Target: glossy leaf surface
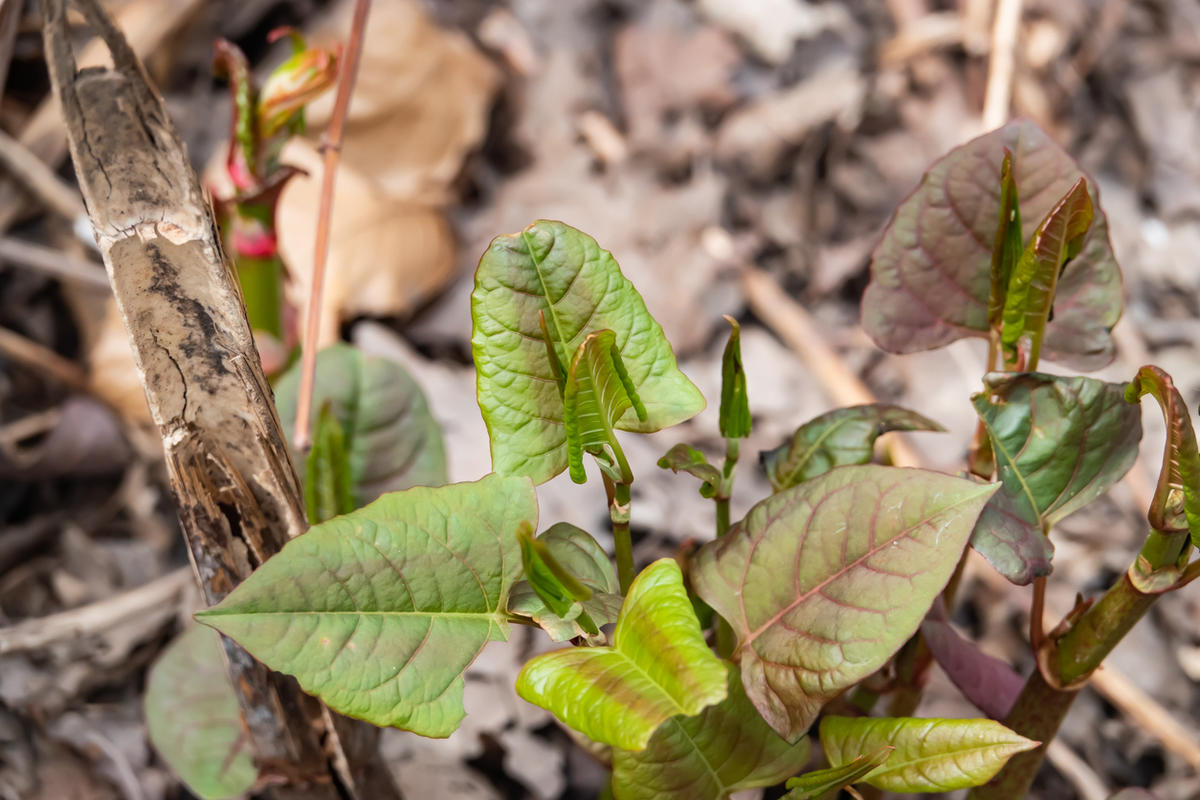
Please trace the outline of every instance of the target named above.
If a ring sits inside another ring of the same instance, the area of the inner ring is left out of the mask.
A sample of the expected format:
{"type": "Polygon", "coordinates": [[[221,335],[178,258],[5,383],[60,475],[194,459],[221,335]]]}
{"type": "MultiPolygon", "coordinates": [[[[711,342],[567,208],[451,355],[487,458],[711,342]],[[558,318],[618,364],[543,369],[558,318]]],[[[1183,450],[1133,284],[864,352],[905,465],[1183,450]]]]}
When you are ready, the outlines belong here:
{"type": "Polygon", "coordinates": [[[609,329],[587,335],[577,350],[566,376],[563,397],[563,415],[567,441],[568,463],[572,480],[578,484],[587,481],[582,458],[584,451],[599,454],[614,441],[614,426],[627,410],[633,409],[639,421],[646,421],[646,411],[624,365],[616,344],[616,335],[609,329]]]}
{"type": "Polygon", "coordinates": [[[739,641],[733,658],[740,663],[746,693],[767,722],[785,738],[794,739],[807,730],[826,701],[878,669],[915,631],[937,594],[944,588],[964,548],[978,514],[995,488],[929,471],[871,466],[843,467],[779,493],[758,504],[723,537],[702,547],[693,559],[691,575],[695,592],[729,622],[739,641]]]}
{"type": "Polygon", "coordinates": [[[537,508],[533,485],[526,479],[491,475],[477,482],[394,492],[359,510],[320,524],[287,544],[218,605],[196,615],[201,621],[227,634],[269,667],[296,676],[302,687],[338,711],[383,726],[401,727],[427,736],[444,737],[455,731],[462,718],[463,673],[488,641],[507,639],[506,611],[509,589],[523,571],[516,533],[523,525],[536,526],[537,508]]]}
{"type": "Polygon", "coordinates": [[[886,746],[872,753],[863,754],[840,766],[814,771],[788,780],[786,784],[789,791],[783,800],[820,800],[828,793],[861,781],[864,776],[876,769],[887,761],[895,747],[886,746]]]}
{"type": "Polygon", "coordinates": [[[839,466],[865,464],[871,461],[875,440],[886,432],[919,430],[945,431],[941,425],[917,413],[901,407],[887,404],[870,404],[835,409],[800,426],[790,440],[774,450],[764,451],[760,457],[774,491],[778,491],[795,486],[839,466]]]}
{"type": "Polygon", "coordinates": [[[304,496],[307,516],[310,523],[315,524],[354,510],[356,506],[353,495],[352,478],[343,430],[328,404],[321,408],[312,436],[312,447],[305,461],[304,496]]]}
{"type": "Polygon", "coordinates": [[[991,283],[989,295],[989,326],[996,331],[1000,329],[1008,284],[1024,249],[1017,187],[1013,175],[1013,158],[1010,149],[1004,148],[1000,176],[1000,210],[995,240],[993,246],[991,269],[991,283]]]}
{"type": "Polygon", "coordinates": [[[744,693],[737,669],[726,663],[728,674],[728,695],[722,702],[706,707],[697,717],[676,716],[666,721],[655,731],[644,750],[638,752],[616,749],[613,755],[613,791],[617,800],[655,800],[668,797],[686,797],[692,800],[722,800],[738,790],[775,784],[802,768],[808,760],[810,743],[805,737],[790,745],[765,724],[744,693]]]}
{"type": "Polygon", "coordinates": [[[623,599],[619,592],[618,579],[609,556],[589,533],[567,523],[558,523],[538,536],[538,540],[547,547],[558,562],[593,593],[591,598],[583,601],[563,615],[556,614],[526,581],[515,586],[510,596],[509,611],[530,618],[545,630],[553,641],[560,642],[589,633],[576,621],[581,611],[585,613],[598,627],[617,621],[623,599]]]}
{"type": "Polygon", "coordinates": [[[1141,435],[1140,411],[1124,401],[1124,386],[1081,377],[1067,378],[1038,373],[986,375],[985,390],[971,399],[990,436],[1002,487],[981,515],[971,543],[1003,576],[1020,585],[1049,572],[1053,548],[1045,534],[1051,525],[1100,496],[1126,473],[1135,459],[1141,435]]]}
{"type": "Polygon", "coordinates": [[[682,581],[682,574],[674,559],[660,559],[645,569],[632,584],[615,630],[612,647],[571,648],[540,655],[527,662],[517,680],[516,690],[523,699],[549,710],[563,722],[597,742],[635,751],[644,749],[657,727],[675,715],[691,716],[727,697],[725,666],[707,647],[682,581]]]}
{"type": "Polygon", "coordinates": [[[728,438],[743,438],[751,434],[752,420],[748,402],[747,382],[740,349],[740,326],[736,320],[726,314],[725,319],[732,327],[722,358],[722,378],[721,399],[719,409],[719,430],[722,436],[728,438]]]}
{"type": "Polygon", "coordinates": [[[202,626],[192,626],[169,645],[149,671],[144,704],[149,737],[157,752],[193,793],[204,800],[220,800],[240,796],[254,785],[258,776],[248,738],[244,734],[239,703],[227,672],[220,637],[216,632],[202,626]]]}
{"type": "Polygon", "coordinates": [[[1082,177],[1054,207],[1038,227],[1011,275],[1007,290],[1003,314],[1002,342],[1007,363],[1015,365],[1017,360],[1017,344],[1024,335],[1030,336],[1030,364],[1035,364],[1040,353],[1044,330],[1054,303],[1060,273],[1063,265],[1077,254],[1093,219],[1093,206],[1086,179],[1082,177]]]}
{"type": "MultiPolygon", "coordinates": [[[[929,169],[918,188],[898,208],[872,258],[872,280],[864,295],[862,322],[867,332],[882,349],[900,354],[935,348],[966,336],[988,336],[992,256],[1002,204],[1001,168],[1006,147],[1012,154],[1015,183],[1019,190],[1023,242],[1032,237],[1035,228],[1083,174],[1076,163],[1038,127],[1027,120],[1016,120],[952,151],[929,169]]],[[[1097,369],[1113,360],[1114,349],[1110,333],[1120,314],[1122,298],[1121,276],[1109,242],[1108,227],[1093,184],[1090,190],[1097,213],[1079,252],[1059,278],[1053,320],[1047,325],[1042,356],[1081,369],[1097,369]]]]}
{"type": "MultiPolygon", "coordinates": [[[[328,403],[344,434],[356,505],[365,505],[384,493],[418,486],[435,486],[446,482],[446,460],[441,430],[431,415],[425,398],[419,386],[403,367],[387,359],[365,355],[355,347],[339,344],[324,349],[318,355],[312,403],[314,429],[321,409],[328,403]]],[[[294,420],[300,372],[298,363],[281,377],[276,387],[276,403],[282,420],[294,420]]],[[[284,431],[290,438],[293,425],[284,424],[284,431]]],[[[295,462],[304,463],[298,455],[295,462]]]]}
{"type": "Polygon", "coordinates": [[[685,472],[701,480],[700,494],[705,497],[713,497],[722,480],[722,473],[717,467],[709,463],[705,455],[695,448],[682,442],[673,446],[657,463],[660,468],[669,469],[676,473],[685,472]]]}
{"type": "Polygon", "coordinates": [[[1160,477],[1147,515],[1153,529],[1166,533],[1179,533],[1190,530],[1193,543],[1200,548],[1200,453],[1188,408],[1169,375],[1156,366],[1143,366],[1126,389],[1125,395],[1127,402],[1134,403],[1148,393],[1158,401],[1166,423],[1167,437],[1160,477]]]}
{"type": "Polygon", "coordinates": [[[848,763],[860,754],[873,752],[884,746],[893,746],[895,750],[885,763],[865,778],[866,783],[886,791],[911,793],[949,791],[976,786],[987,782],[1001,769],[1011,756],[1037,747],[1039,743],[1020,736],[996,721],[980,719],[849,718],[831,716],[823,719],[820,726],[821,743],[830,763],[836,765],[848,763]]]}
{"type": "Polygon", "coordinates": [[[588,334],[606,329],[614,332],[620,355],[634,387],[645,402],[646,420],[641,422],[632,408],[615,425],[620,430],[649,432],[681,422],[702,410],[705,402],[697,389],[677,368],[675,357],[658,323],[650,315],[632,283],[622,275],[616,261],[589,236],[562,223],[540,220],[518,234],[496,237],[482,257],[476,274],[472,302],[473,331],[472,346],[477,372],[477,396],[489,432],[494,470],[501,473],[527,475],[540,484],[568,467],[562,397],[538,319],[541,313],[562,365],[567,365],[588,334]]]}

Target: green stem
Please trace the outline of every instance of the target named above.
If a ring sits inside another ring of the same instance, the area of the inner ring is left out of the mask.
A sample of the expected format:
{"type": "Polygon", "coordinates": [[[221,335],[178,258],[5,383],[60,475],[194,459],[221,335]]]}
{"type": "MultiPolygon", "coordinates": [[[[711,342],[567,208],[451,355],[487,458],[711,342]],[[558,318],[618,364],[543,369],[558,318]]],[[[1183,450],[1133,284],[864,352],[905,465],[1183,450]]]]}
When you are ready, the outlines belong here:
{"type": "MultiPolygon", "coordinates": [[[[722,472],[722,480],[714,497],[716,508],[716,538],[724,536],[730,528],[730,503],[736,467],[740,452],[740,439],[735,437],[727,437],[725,459],[722,472]]],[[[724,658],[731,657],[736,646],[736,639],[728,621],[718,615],[716,630],[716,647],[718,655],[724,658]]]]}
{"type": "Polygon", "coordinates": [[[614,551],[621,593],[626,594],[635,577],[634,564],[630,526],[630,515],[631,493],[629,483],[614,483],[610,498],[609,508],[614,542],[614,551]]]}

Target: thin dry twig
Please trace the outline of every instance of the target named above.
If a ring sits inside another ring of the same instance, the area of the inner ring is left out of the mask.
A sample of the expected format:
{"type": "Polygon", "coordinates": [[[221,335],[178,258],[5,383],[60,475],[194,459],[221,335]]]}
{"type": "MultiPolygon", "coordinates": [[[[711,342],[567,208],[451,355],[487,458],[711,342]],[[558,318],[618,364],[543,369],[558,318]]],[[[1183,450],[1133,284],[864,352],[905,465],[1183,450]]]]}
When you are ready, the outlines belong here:
{"type": "Polygon", "coordinates": [[[91,604],[45,617],[26,620],[12,626],[0,629],[0,654],[37,650],[65,640],[102,633],[127,621],[166,604],[180,602],[185,593],[194,586],[190,568],[179,568],[144,585],[91,604]]]}
{"type": "Polygon", "coordinates": [[[0,261],[36,270],[57,278],[100,288],[108,289],[110,285],[106,274],[102,266],[83,259],[74,257],[51,248],[10,237],[0,237],[0,261]]]}
{"type": "Polygon", "coordinates": [[[982,120],[984,130],[990,130],[1001,126],[1008,120],[1015,63],[1015,51],[1022,8],[1022,0],[999,0],[994,22],[988,76],[982,120]]]}
{"type": "Polygon", "coordinates": [[[1070,748],[1060,740],[1056,739],[1047,744],[1046,757],[1053,765],[1077,790],[1080,800],[1106,800],[1111,794],[1110,789],[1091,767],[1070,748]]]}
{"type": "Polygon", "coordinates": [[[0,130],[0,165],[32,195],[38,199],[43,205],[59,214],[74,224],[80,218],[86,218],[86,211],[77,190],[63,182],[49,167],[19,141],[0,130]]]}
{"type": "Polygon", "coordinates": [[[1200,745],[1194,735],[1182,725],[1161,705],[1121,673],[1110,666],[1102,666],[1090,677],[1089,684],[1115,706],[1135,721],[1148,733],[1160,741],[1165,748],[1181,757],[1195,770],[1200,771],[1200,745]]]}
{"type": "Polygon", "coordinates": [[[323,144],[324,156],[322,180],[313,257],[313,268],[302,347],[302,362],[294,434],[295,446],[304,453],[310,446],[309,421],[316,363],[316,345],[319,335],[322,293],[329,246],[329,237],[336,172],[340,157],[344,125],[357,74],[366,22],[370,8],[370,0],[356,0],[350,34],[339,73],[335,103],[323,144]]]}
{"type": "Polygon", "coordinates": [[[82,392],[88,392],[88,381],[86,373],[75,364],[46,347],[6,328],[0,327],[0,353],[33,369],[42,371],[75,390],[82,392]]]}

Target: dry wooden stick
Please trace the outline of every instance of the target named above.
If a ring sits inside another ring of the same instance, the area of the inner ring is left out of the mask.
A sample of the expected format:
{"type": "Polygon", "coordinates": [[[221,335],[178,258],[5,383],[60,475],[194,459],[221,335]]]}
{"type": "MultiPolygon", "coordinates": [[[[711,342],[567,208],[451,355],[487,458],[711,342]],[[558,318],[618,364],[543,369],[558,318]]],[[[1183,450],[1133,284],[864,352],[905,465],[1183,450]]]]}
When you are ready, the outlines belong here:
{"type": "Polygon", "coordinates": [[[302,346],[301,373],[297,402],[297,411],[293,440],[300,452],[307,452],[311,444],[309,425],[316,364],[316,351],[319,335],[322,293],[329,248],[329,237],[336,172],[340,157],[344,125],[357,74],[366,22],[370,8],[370,0],[356,0],[354,10],[350,35],[339,72],[335,103],[323,144],[324,161],[313,257],[313,265],[302,346]]]}
{"type": "Polygon", "coordinates": [[[88,392],[88,377],[77,365],[53,351],[6,328],[0,327],[0,353],[33,369],[43,371],[70,388],[80,392],[88,392]]]}
{"type": "Polygon", "coordinates": [[[86,218],[86,213],[77,191],[60,180],[49,167],[17,140],[0,130],[0,163],[7,172],[44,205],[73,223],[80,217],[86,218]]]}
{"type": "Polygon", "coordinates": [[[0,237],[0,261],[6,262],[33,269],[60,279],[107,290],[110,286],[105,272],[97,264],[71,256],[51,248],[9,237],[0,237]]]}
{"type": "Polygon", "coordinates": [[[999,0],[994,20],[988,76],[982,120],[983,130],[991,130],[1004,124],[1009,117],[1012,84],[1015,65],[1015,52],[1022,9],[1022,0],[999,0]]]}
{"type": "MultiPolygon", "coordinates": [[[[78,71],[70,42],[64,0],[43,0],[44,40],[52,81],[62,106],[72,158],[119,310],[126,324],[151,411],[163,442],[168,476],[193,565],[208,603],[216,603],[306,527],[301,491],[250,330],[237,281],[223,253],[213,213],[166,110],[129,45],[94,0],[74,0],[109,49],[114,67],[78,71]]],[[[377,763],[373,729],[332,718],[318,701],[302,693],[294,680],[265,668],[229,639],[224,646],[256,759],[279,784],[269,791],[279,800],[341,800],[345,795],[386,799],[398,796],[377,763]]]]}

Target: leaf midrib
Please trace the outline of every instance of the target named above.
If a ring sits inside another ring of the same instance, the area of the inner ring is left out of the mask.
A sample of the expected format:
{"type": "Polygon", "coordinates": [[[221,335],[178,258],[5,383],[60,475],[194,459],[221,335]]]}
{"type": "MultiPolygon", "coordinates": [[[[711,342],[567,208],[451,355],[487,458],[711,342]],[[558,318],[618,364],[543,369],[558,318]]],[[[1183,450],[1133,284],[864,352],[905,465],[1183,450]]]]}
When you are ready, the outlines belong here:
{"type": "Polygon", "coordinates": [[[893,764],[891,759],[876,770],[868,774],[865,778],[870,779],[890,776],[904,769],[931,761],[942,760],[954,760],[962,756],[966,756],[983,751],[1015,748],[1015,752],[1021,752],[1022,742],[994,742],[981,744],[955,750],[951,753],[933,754],[908,760],[898,764],[893,764]]]}
{"type": "Polygon", "coordinates": [[[521,233],[522,240],[526,247],[530,260],[534,267],[554,330],[559,340],[555,342],[556,353],[561,347],[563,352],[558,352],[558,356],[563,364],[569,364],[570,359],[566,351],[566,342],[563,338],[565,335],[561,326],[556,310],[555,302],[551,298],[542,269],[544,261],[539,261],[535,254],[534,244],[529,235],[528,229],[523,229],[521,233]]]}

